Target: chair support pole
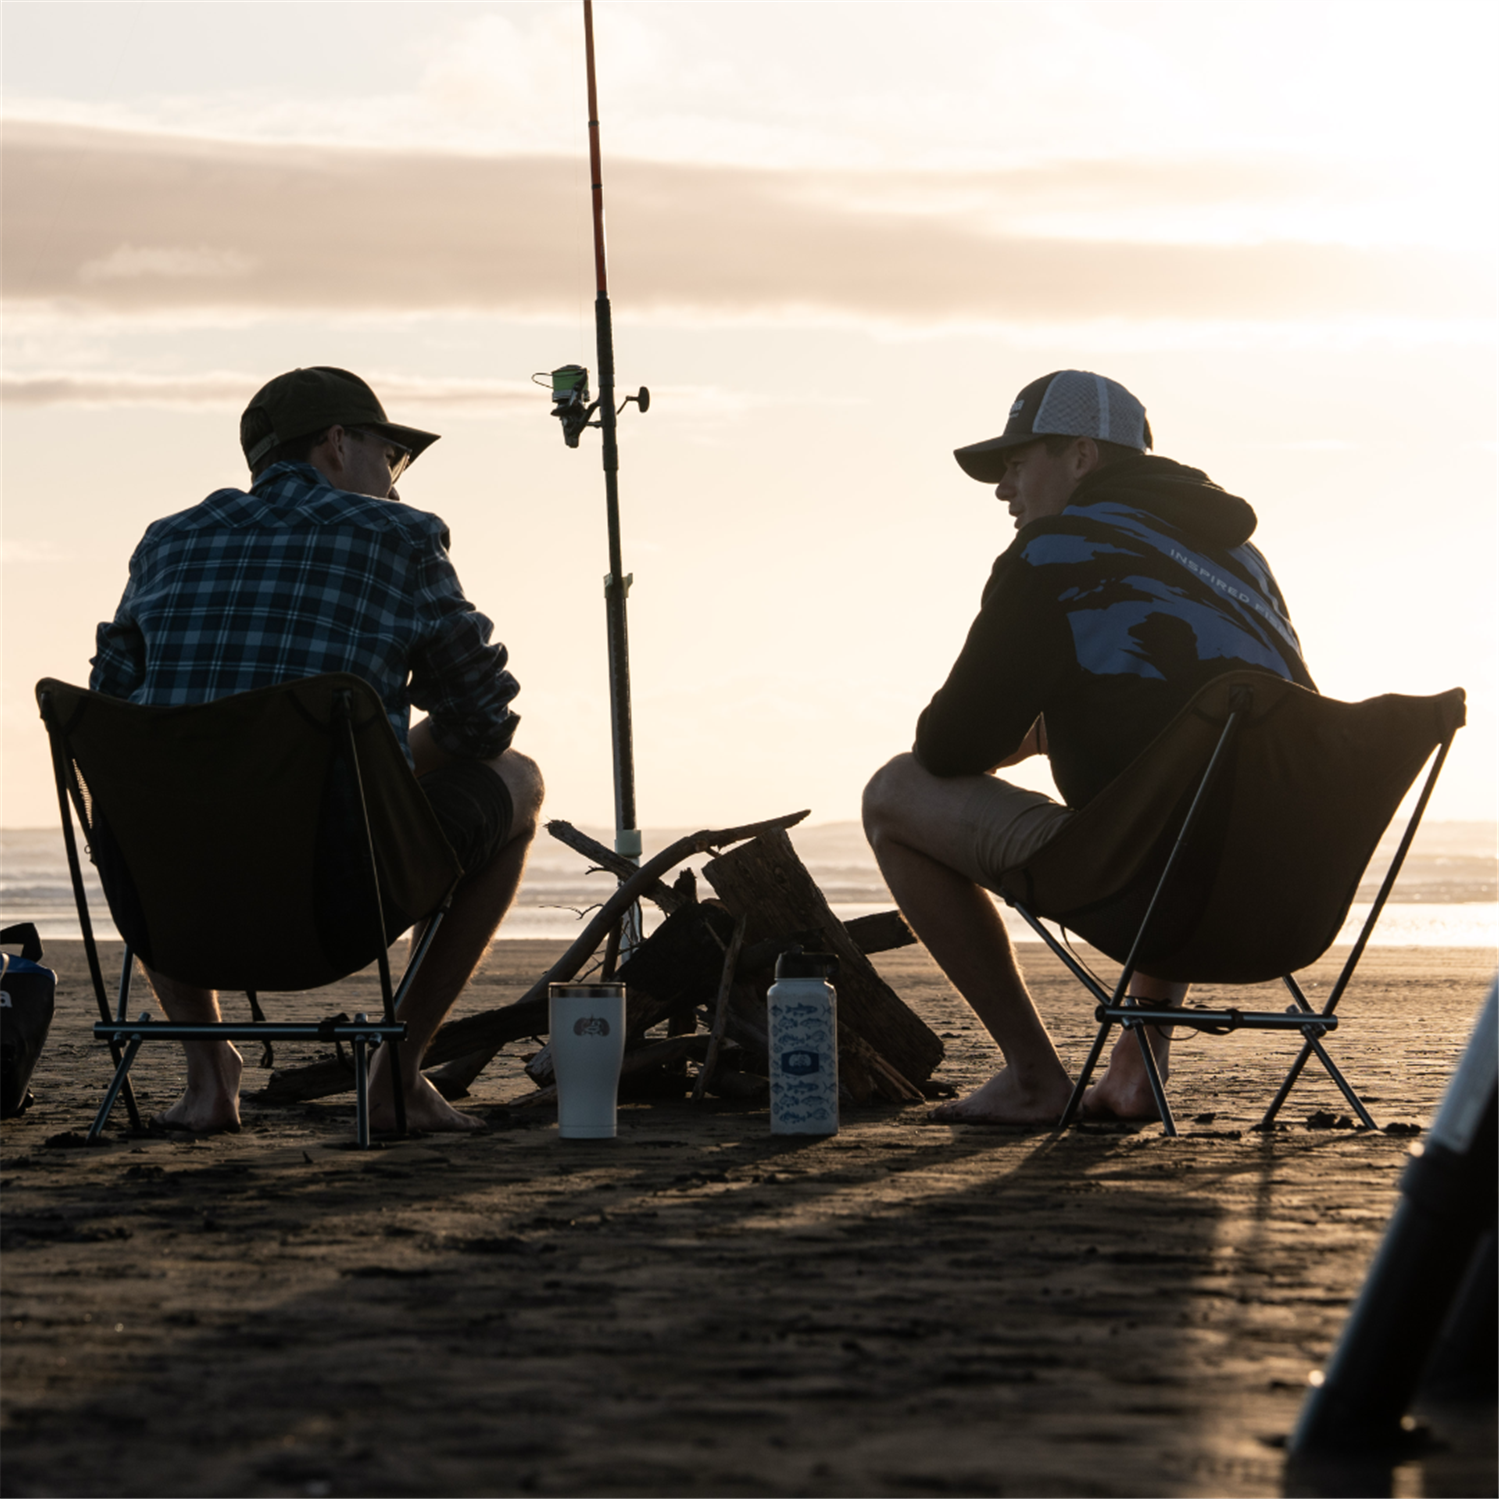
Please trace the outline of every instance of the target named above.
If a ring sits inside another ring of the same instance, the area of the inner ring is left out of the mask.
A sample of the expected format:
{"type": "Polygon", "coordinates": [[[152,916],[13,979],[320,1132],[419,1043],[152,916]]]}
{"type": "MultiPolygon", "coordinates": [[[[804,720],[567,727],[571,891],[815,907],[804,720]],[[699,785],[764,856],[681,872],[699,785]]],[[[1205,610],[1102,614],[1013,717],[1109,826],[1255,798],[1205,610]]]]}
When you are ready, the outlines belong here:
{"type": "Polygon", "coordinates": [[[1112,1021],[1106,1020],[1098,1030],[1083,1068],[1075,1084],[1067,1105],[1056,1127],[1058,1131],[1067,1128],[1079,1108],[1089,1081],[1101,1055],[1103,1048],[1112,1029],[1112,1021]]]}
{"type": "Polygon", "coordinates": [[[1240,1030],[1293,1030],[1308,1034],[1321,1034],[1338,1028],[1337,1016],[1314,1015],[1306,1017],[1289,1008],[1284,1012],[1213,1010],[1190,1007],[1152,1007],[1136,1003],[1127,1003],[1119,1006],[1099,1006],[1094,1018],[1116,1022],[1139,1022],[1164,1026],[1180,1026],[1213,1032],[1228,1032],[1240,1030]]]}
{"type": "Polygon", "coordinates": [[[1125,1022],[1125,1031],[1134,1030],[1136,1040],[1142,1055],[1150,1087],[1156,1103],[1165,1134],[1174,1138],[1178,1133],[1164,1090],[1163,1080],[1146,1031],[1146,1021],[1125,1022]]]}
{"type": "Polygon", "coordinates": [[[427,923],[408,962],[395,995],[395,1006],[397,1010],[404,1001],[418,971],[428,955],[438,928],[450,910],[454,891],[450,890],[441,905],[427,923]]]}
{"type": "Polygon", "coordinates": [[[1138,955],[1160,904],[1162,896],[1200,814],[1207,793],[1216,778],[1223,753],[1239,723],[1241,710],[1232,708],[1193,799],[1134,940],[1114,993],[1114,1005],[1119,1004],[1126,994],[1129,982],[1136,970],[1138,955]]]}
{"type": "Polygon", "coordinates": [[[1258,1129],[1268,1130],[1272,1125],[1280,1109],[1285,1102],[1309,1059],[1312,1055],[1312,1048],[1309,1043],[1304,1041],[1302,1048],[1259,1124],[1258,1129]]]}
{"type": "Polygon", "coordinates": [[[1041,921],[1023,905],[1006,895],[1006,903],[1016,910],[1049,947],[1052,951],[1084,986],[1090,990],[1101,1003],[1107,1003],[1109,996],[1088,970],[1080,964],[1052,934],[1041,921]]]}
{"type": "Polygon", "coordinates": [[[1311,1047],[1329,1075],[1339,1088],[1365,1128],[1374,1131],[1378,1128],[1374,1120],[1333,1061],[1318,1037],[1308,1028],[1306,1043],[1311,1047]]]}
{"type": "Polygon", "coordinates": [[[256,1023],[155,1021],[144,1014],[136,1021],[96,1022],[92,1030],[97,1038],[124,1043],[135,1039],[148,1040],[193,1041],[204,1040],[251,1041],[267,1038],[279,1040],[351,1041],[362,1036],[366,1040],[403,1039],[405,1030],[404,1022],[363,1021],[309,1022],[274,1022],[256,1023]]]}
{"type": "MultiPolygon", "coordinates": [[[[378,871],[353,726],[350,693],[341,690],[334,698],[335,709],[354,781],[360,814],[362,835],[361,844],[369,879],[376,930],[378,962],[384,1015],[387,1022],[393,1022],[395,1013],[385,932],[385,922],[378,871]]],[[[403,1136],[406,1132],[406,1111],[398,1041],[392,1041],[391,1072],[394,1110],[397,1130],[403,1136]]],[[[368,1147],[367,1099],[365,1095],[366,1080],[361,1069],[358,1080],[361,1115],[361,1147],[368,1147]]],[[[356,1070],[362,1067],[356,1057],[356,1070]]]]}
{"type": "MultiPolygon", "coordinates": [[[[428,921],[408,961],[393,1000],[384,993],[386,1020],[395,1024],[396,1015],[429,951],[439,927],[450,910],[457,881],[449,891],[441,905],[428,921]]],[[[395,1093],[394,1102],[398,1132],[404,1135],[406,1131],[403,1064],[399,1037],[389,1040],[392,1082],[395,1093]]],[[[386,959],[382,950],[382,965],[386,959]]]]}
{"type": "MultiPolygon", "coordinates": [[[[73,826],[69,792],[75,789],[50,693],[40,694],[40,707],[48,733],[61,821],[71,880],[87,960],[101,1018],[107,1022],[110,1016],[104,981],[84,888],[73,826]]],[[[138,1130],[142,1127],[138,1107],[127,1077],[123,1087],[131,1128],[138,1130]]],[[[110,1043],[111,1057],[118,1071],[122,1058],[118,1046],[110,1043]]],[[[109,1101],[112,1108],[114,1094],[109,1101]]]]}
{"type": "MultiPolygon", "coordinates": [[[[1022,904],[1007,896],[1005,902],[1015,909],[1081,983],[1102,1003],[1107,1003],[1108,995],[1094,978],[1052,934],[1047,927],[1022,904]]],[[[1056,1128],[1060,1131],[1068,1127],[1078,1108],[1112,1026],[1112,1021],[1105,1021],[1095,1038],[1087,1060],[1056,1128]]]]}
{"type": "MultiPolygon", "coordinates": [[[[86,1137],[90,1143],[101,1137],[115,1102],[122,1088],[128,1086],[128,1073],[144,1038],[136,1037],[127,1044],[119,1058],[115,1073],[93,1123],[86,1137]]],[[[139,1128],[138,1117],[131,1113],[136,1128],[139,1128]]]]}
{"type": "MultiPolygon", "coordinates": [[[[385,1042],[390,1048],[390,1073],[397,1134],[403,1135],[407,1132],[403,1076],[399,1036],[392,1036],[385,1042]]],[[[387,1023],[395,1023],[395,1010],[387,949],[382,945],[378,957],[384,1017],[387,1023]]]]}
{"type": "MultiPolygon", "coordinates": [[[[1278,1113],[1288,1097],[1312,1053],[1309,1044],[1304,1044],[1262,1118],[1257,1128],[1263,1131],[1271,1128],[1278,1113]]],[[[1301,1011],[1305,1013],[1313,1013],[1313,1008],[1292,974],[1285,974],[1281,978],[1301,1011]]],[[[1308,1037],[1312,1035],[1309,1031],[1303,1034],[1308,1037]]]]}
{"type": "Polygon", "coordinates": [[[1313,1012],[1313,1008],[1292,974],[1286,974],[1281,977],[1284,983],[1300,1010],[1309,1014],[1313,1012]]]}
{"type": "MultiPolygon", "coordinates": [[[[356,1135],[358,1148],[362,1150],[369,1149],[371,1144],[368,1102],[368,1086],[365,1039],[362,1033],[353,1039],[351,1045],[355,1078],[356,1100],[356,1135]]],[[[363,1013],[355,1017],[357,1022],[362,1022],[367,1018],[363,1013]]]]}
{"type": "MultiPolygon", "coordinates": [[[[1231,709],[1148,906],[1114,990],[1111,1007],[1119,1007],[1126,997],[1129,984],[1136,971],[1138,956],[1178,861],[1197,822],[1207,794],[1217,777],[1224,751],[1240,721],[1240,708],[1231,709]]],[[[1173,1136],[1177,1133],[1164,1093],[1163,1086],[1148,1037],[1143,1027],[1126,1023],[1126,1030],[1133,1030],[1166,1134],[1173,1136]]],[[[1085,1077],[1078,1082],[1063,1118],[1070,1119],[1085,1085],[1085,1077]]],[[[1096,1062],[1106,1032],[1101,1032],[1090,1059],[1089,1074],[1096,1062]]]]}
{"type": "Polygon", "coordinates": [[[1329,1014],[1334,1011],[1359,961],[1396,880],[1416,833],[1452,743],[1451,734],[1441,743],[1405,832],[1358,938],[1354,945],[1322,1012],[1329,1014]]]}
{"type": "Polygon", "coordinates": [[[123,956],[118,990],[117,1013],[120,1020],[125,1020],[128,1014],[128,1004],[133,975],[134,953],[127,943],[123,956]]]}

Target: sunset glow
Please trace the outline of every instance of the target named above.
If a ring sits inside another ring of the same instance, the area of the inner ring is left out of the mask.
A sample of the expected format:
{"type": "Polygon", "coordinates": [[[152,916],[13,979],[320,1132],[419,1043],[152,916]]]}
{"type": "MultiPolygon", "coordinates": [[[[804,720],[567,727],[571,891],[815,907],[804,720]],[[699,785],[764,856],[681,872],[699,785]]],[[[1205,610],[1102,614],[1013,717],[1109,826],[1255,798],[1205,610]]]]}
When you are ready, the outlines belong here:
{"type": "MultiPolygon", "coordinates": [[[[809,806],[818,822],[854,817],[864,778],[910,739],[916,715],[945,674],[1010,526],[999,505],[952,463],[952,447],[995,434],[1017,388],[1055,367],[1103,369],[1146,401],[1159,448],[1250,500],[1321,690],[1342,698],[1467,687],[1471,714],[1438,794],[1437,818],[1495,816],[1495,495],[1496,9],[1484,4],[617,5],[600,0],[598,37],[605,180],[620,385],[652,387],[652,411],[620,418],[642,823],[726,823],[809,806]]],[[[468,594],[496,621],[522,685],[520,745],[546,768],[553,815],[603,823],[611,806],[601,578],[606,566],[597,444],[566,451],[531,372],[594,359],[580,21],[577,5],[140,5],[5,5],[5,825],[45,825],[56,811],[31,685],[42,675],[85,680],[96,622],[111,615],[144,525],[242,477],[237,412],[266,377],[301,363],[346,365],[372,381],[393,416],[445,434],[400,487],[407,501],[445,517],[468,594]]]]}

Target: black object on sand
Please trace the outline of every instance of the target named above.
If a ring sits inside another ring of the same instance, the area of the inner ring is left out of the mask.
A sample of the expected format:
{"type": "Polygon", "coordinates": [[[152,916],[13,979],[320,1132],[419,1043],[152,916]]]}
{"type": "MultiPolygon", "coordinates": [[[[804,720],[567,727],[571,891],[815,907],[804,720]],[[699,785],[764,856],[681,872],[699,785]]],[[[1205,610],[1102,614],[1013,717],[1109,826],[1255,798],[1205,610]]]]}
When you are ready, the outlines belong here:
{"type": "Polygon", "coordinates": [[[1439,1398],[1492,1398],[1495,1374],[1496,1310],[1494,1267],[1496,1205],[1496,1105],[1499,1095],[1499,991],[1492,987],[1429,1135],[1414,1153],[1401,1182],[1401,1199],[1323,1378],[1307,1395],[1288,1448],[1292,1462],[1397,1449],[1406,1436],[1403,1418],[1420,1390],[1439,1398]]]}
{"type": "Polygon", "coordinates": [[[21,945],[21,955],[0,954],[0,1117],[12,1117],[23,1113],[34,1100],[28,1083],[46,1041],[54,1011],[55,972],[40,965],[44,953],[35,925],[27,923],[0,929],[0,944],[21,945]]]}

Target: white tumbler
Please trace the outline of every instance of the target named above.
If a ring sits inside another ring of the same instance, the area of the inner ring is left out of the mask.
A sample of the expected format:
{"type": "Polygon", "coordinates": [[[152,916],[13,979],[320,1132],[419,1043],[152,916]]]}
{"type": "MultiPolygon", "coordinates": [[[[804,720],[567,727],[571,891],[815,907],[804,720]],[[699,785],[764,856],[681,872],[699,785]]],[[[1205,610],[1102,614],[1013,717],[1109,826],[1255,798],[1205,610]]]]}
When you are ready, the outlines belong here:
{"type": "Polygon", "coordinates": [[[767,994],[770,1074],[771,1132],[778,1135],[830,1135],[838,1133],[839,1117],[836,993],[829,980],[837,975],[838,957],[825,953],[806,953],[796,946],[777,959],[776,980],[767,994]]]}
{"type": "Polygon", "coordinates": [[[626,986],[618,983],[569,984],[555,982],[549,986],[550,1044],[558,1096],[559,1135],[564,1138],[598,1139],[616,1136],[617,1089],[624,1049],[626,1014],[626,986]]]}

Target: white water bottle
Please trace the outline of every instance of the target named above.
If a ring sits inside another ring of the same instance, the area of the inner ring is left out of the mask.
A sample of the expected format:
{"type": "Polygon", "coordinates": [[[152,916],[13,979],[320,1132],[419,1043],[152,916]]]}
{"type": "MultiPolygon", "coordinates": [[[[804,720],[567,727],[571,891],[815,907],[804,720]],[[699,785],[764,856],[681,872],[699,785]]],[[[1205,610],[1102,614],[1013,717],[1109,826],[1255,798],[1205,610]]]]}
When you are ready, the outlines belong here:
{"type": "Polygon", "coordinates": [[[835,1135],[839,1128],[836,993],[829,980],[837,975],[838,958],[829,953],[807,953],[795,946],[777,959],[776,978],[767,995],[772,1134],[784,1135],[835,1135]]]}

